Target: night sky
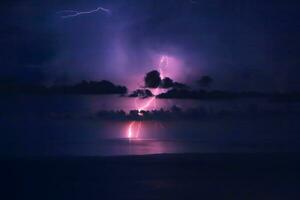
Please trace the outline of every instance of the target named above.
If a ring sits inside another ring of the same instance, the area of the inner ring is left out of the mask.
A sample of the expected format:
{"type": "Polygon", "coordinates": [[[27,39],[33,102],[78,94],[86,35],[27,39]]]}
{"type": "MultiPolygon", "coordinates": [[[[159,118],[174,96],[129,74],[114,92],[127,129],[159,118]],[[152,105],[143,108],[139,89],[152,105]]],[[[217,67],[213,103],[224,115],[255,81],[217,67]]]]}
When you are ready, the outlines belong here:
{"type": "Polygon", "coordinates": [[[21,82],[46,83],[70,83],[84,79],[93,80],[109,79],[119,84],[125,84],[130,87],[137,86],[145,73],[155,68],[161,55],[168,55],[173,61],[174,68],[169,68],[171,77],[180,81],[189,83],[203,75],[211,75],[215,80],[215,87],[236,90],[263,90],[284,91],[300,89],[299,47],[300,43],[300,5],[300,1],[225,0],[126,0],[93,0],[87,1],[81,0],[65,1],[53,0],[49,1],[31,0],[24,1],[14,0],[5,0],[0,3],[0,16],[1,20],[0,35],[0,79],[14,79],[21,82]],[[111,14],[100,12],[64,19],[58,11],[65,10],[74,10],[83,11],[92,10],[100,6],[111,10],[111,14]]]}

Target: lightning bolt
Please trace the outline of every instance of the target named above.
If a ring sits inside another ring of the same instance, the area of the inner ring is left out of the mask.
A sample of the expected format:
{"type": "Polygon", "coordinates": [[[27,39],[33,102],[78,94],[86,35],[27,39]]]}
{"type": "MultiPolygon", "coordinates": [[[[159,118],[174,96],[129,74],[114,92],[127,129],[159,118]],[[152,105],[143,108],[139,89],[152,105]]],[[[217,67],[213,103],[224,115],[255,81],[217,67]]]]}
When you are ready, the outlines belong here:
{"type": "Polygon", "coordinates": [[[62,16],[60,17],[65,19],[68,18],[76,17],[82,15],[90,14],[94,13],[99,12],[105,13],[111,15],[111,10],[110,10],[106,8],[100,7],[95,8],[97,9],[87,11],[83,11],[69,10],[64,10],[57,12],[62,16]]]}
{"type": "MultiPolygon", "coordinates": [[[[127,134],[127,136],[129,139],[138,138],[140,134],[141,125],[142,125],[140,121],[138,124],[137,131],[135,132],[134,126],[135,126],[137,122],[135,120],[128,125],[127,134]]],[[[138,112],[138,115],[143,116],[142,112],[141,111],[145,110],[154,103],[156,103],[155,100],[156,99],[155,96],[153,96],[146,102],[142,105],[137,108],[138,112]]],[[[168,65],[168,57],[166,56],[162,56],[159,63],[159,70],[162,80],[164,77],[163,68],[166,68],[168,65]]],[[[154,92],[153,92],[155,95],[159,93],[160,88],[156,88],[154,92]]]]}

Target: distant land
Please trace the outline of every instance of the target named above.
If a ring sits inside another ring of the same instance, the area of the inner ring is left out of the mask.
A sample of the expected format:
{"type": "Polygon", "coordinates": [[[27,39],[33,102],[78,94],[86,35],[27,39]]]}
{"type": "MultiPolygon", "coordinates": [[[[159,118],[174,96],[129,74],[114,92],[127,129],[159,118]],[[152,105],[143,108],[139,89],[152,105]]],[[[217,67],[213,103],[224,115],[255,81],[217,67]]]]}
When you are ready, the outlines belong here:
{"type": "MultiPolygon", "coordinates": [[[[84,80],[74,85],[57,85],[47,86],[39,84],[19,84],[12,82],[6,82],[0,81],[0,94],[36,94],[45,95],[58,94],[63,95],[67,94],[90,95],[103,95],[118,94],[122,96],[126,96],[136,98],[148,98],[154,96],[150,89],[138,89],[129,94],[126,86],[120,85],[115,84],[110,81],[106,80],[96,81],[88,81],[84,80]]],[[[183,87],[170,87],[166,92],[159,94],[154,97],[164,99],[182,99],[205,100],[228,100],[246,98],[264,98],[270,101],[279,102],[300,102],[300,92],[295,91],[295,92],[282,93],[276,92],[264,92],[248,91],[238,92],[222,90],[201,89],[195,90],[191,89],[189,86],[183,87]]]]}
{"type": "Polygon", "coordinates": [[[112,82],[105,80],[101,81],[82,81],[74,85],[58,85],[48,86],[33,84],[35,85],[27,84],[27,85],[5,82],[7,83],[0,83],[0,93],[11,94],[67,94],[93,94],[97,95],[110,94],[126,94],[128,89],[124,86],[116,85],[112,82]]]}
{"type": "Polygon", "coordinates": [[[252,91],[236,92],[229,91],[215,90],[206,90],[202,89],[200,90],[178,89],[171,89],[166,92],[160,94],[156,96],[157,98],[166,99],[186,99],[209,100],[227,100],[231,99],[248,98],[265,98],[271,101],[281,102],[285,102],[300,101],[300,92],[296,92],[282,93],[276,92],[268,93],[252,91]]]}

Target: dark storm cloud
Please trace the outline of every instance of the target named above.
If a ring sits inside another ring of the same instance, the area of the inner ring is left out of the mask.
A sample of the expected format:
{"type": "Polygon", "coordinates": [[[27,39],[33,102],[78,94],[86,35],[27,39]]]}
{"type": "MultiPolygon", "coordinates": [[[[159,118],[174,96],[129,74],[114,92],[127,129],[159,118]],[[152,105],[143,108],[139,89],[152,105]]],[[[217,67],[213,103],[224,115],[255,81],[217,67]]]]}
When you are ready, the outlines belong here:
{"type": "Polygon", "coordinates": [[[54,58],[58,49],[57,48],[56,39],[53,30],[47,25],[48,21],[48,17],[45,15],[47,8],[39,4],[33,2],[15,1],[1,2],[0,12],[0,16],[2,20],[2,24],[0,28],[0,38],[1,52],[0,56],[1,78],[15,79],[22,82],[40,82],[45,78],[42,66],[54,58]]]}
{"type": "Polygon", "coordinates": [[[30,66],[47,74],[46,79],[66,73],[78,79],[83,78],[109,78],[123,81],[133,74],[143,74],[151,69],[151,61],[149,57],[149,52],[165,53],[177,56],[185,60],[186,66],[196,73],[204,73],[213,75],[216,81],[228,88],[235,88],[239,85],[250,88],[262,88],[262,85],[269,89],[283,89],[300,88],[298,77],[300,73],[298,56],[300,41],[299,36],[299,3],[295,1],[264,1],[252,0],[240,1],[236,0],[200,1],[196,3],[186,0],[121,0],[85,1],[81,0],[71,1],[43,1],[31,0],[25,1],[1,1],[1,17],[3,22],[0,35],[1,53],[1,74],[9,71],[13,74],[22,74],[24,67],[30,66]],[[55,13],[60,10],[75,9],[82,11],[93,9],[100,6],[113,10],[110,17],[96,13],[66,20],[62,19],[55,13]]]}

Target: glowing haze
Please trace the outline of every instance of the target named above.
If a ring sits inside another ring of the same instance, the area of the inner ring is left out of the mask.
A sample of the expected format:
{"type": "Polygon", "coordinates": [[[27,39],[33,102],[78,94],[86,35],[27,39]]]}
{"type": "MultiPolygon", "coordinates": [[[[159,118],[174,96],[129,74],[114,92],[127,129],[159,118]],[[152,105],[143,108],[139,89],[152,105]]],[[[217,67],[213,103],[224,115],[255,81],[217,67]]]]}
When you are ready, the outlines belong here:
{"type": "Polygon", "coordinates": [[[298,1],[278,1],[274,2],[246,0],[242,1],[230,0],[226,1],[222,0],[213,1],[209,0],[116,0],[74,0],[70,1],[62,0],[43,1],[33,0],[22,1],[18,0],[3,0],[0,9],[0,15],[2,22],[0,34],[1,54],[1,78],[6,79],[14,78],[18,80],[42,83],[73,83],[83,80],[96,80],[107,79],[119,84],[125,84],[131,89],[135,89],[137,85],[141,85],[144,74],[159,65],[159,56],[168,54],[169,60],[168,69],[164,71],[164,75],[180,82],[195,81],[202,73],[212,76],[215,80],[214,85],[219,89],[259,90],[263,89],[278,90],[295,90],[300,88],[298,52],[300,39],[297,23],[300,16],[298,1]]]}
{"type": "MultiPolygon", "coordinates": [[[[127,137],[130,139],[136,138],[135,139],[139,138],[142,124],[142,123],[140,120],[139,122],[133,121],[128,126],[127,133],[127,137]]],[[[161,56],[160,60],[159,61],[159,65],[157,70],[160,72],[161,79],[163,79],[165,76],[165,72],[167,69],[169,65],[169,57],[167,56],[161,56]]],[[[147,99],[146,102],[142,102],[141,105],[136,105],[136,110],[137,110],[139,115],[142,117],[142,111],[147,111],[149,107],[153,104],[155,104],[156,97],[154,96],[147,99]]],[[[158,86],[153,92],[154,95],[156,95],[160,93],[161,90],[158,86]]]]}

